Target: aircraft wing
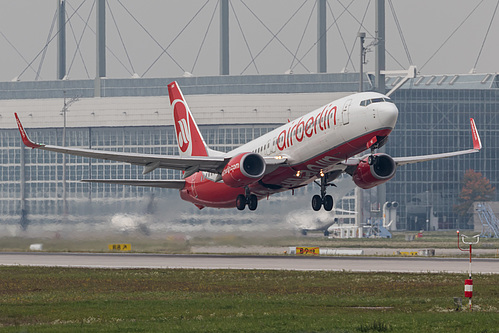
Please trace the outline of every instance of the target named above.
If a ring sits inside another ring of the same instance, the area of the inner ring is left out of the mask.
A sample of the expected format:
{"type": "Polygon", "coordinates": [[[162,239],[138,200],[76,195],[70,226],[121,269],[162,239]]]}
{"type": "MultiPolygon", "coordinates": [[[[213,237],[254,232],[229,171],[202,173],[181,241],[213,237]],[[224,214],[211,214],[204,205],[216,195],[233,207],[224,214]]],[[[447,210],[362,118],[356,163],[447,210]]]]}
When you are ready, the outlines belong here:
{"type": "Polygon", "coordinates": [[[208,157],[204,156],[196,157],[185,157],[166,155],[145,154],[125,152],[109,151],[90,149],[65,147],[36,143],[29,139],[16,113],[15,116],[21,135],[23,142],[27,147],[67,154],[85,157],[123,162],[144,166],[143,174],[150,172],[157,168],[166,168],[186,171],[187,176],[199,171],[204,171],[216,173],[220,173],[229,160],[222,157],[214,156],[208,157]]]}
{"type": "MultiPolygon", "coordinates": [[[[16,112],[15,115],[17,123],[24,144],[28,147],[32,148],[84,157],[115,161],[144,166],[143,174],[146,174],[158,168],[163,168],[180,170],[184,171],[184,179],[199,171],[203,171],[221,174],[222,170],[230,160],[230,157],[218,156],[209,156],[183,157],[171,155],[166,155],[144,154],[127,152],[109,151],[48,145],[34,142],[29,138],[20,121],[16,112]]],[[[285,163],[288,159],[284,157],[276,158],[264,157],[269,173],[276,165],[285,163]]]]}
{"type": "MultiPolygon", "coordinates": [[[[445,158],[462,155],[479,152],[482,148],[482,144],[473,118],[470,118],[471,129],[472,133],[473,144],[473,148],[471,149],[464,150],[445,153],[426,155],[413,156],[403,157],[392,157],[397,166],[428,161],[445,158]]],[[[340,164],[348,166],[354,166],[358,165],[365,156],[361,158],[356,157],[350,158],[340,164]]]]}
{"type": "Polygon", "coordinates": [[[185,184],[185,180],[129,180],[107,179],[83,179],[81,182],[94,183],[118,184],[122,185],[143,186],[150,187],[163,188],[182,189],[185,184]]]}
{"type": "Polygon", "coordinates": [[[404,157],[394,157],[393,159],[398,166],[403,165],[428,161],[445,158],[449,157],[462,155],[479,152],[479,149],[469,149],[465,150],[453,152],[437,154],[427,155],[416,156],[404,157]]]}
{"type": "Polygon", "coordinates": [[[473,149],[470,149],[452,152],[438,154],[426,155],[407,157],[397,157],[393,158],[397,165],[402,165],[421,162],[456,156],[462,155],[479,152],[482,148],[482,144],[473,118],[470,118],[470,122],[472,134],[473,144],[473,149]]]}

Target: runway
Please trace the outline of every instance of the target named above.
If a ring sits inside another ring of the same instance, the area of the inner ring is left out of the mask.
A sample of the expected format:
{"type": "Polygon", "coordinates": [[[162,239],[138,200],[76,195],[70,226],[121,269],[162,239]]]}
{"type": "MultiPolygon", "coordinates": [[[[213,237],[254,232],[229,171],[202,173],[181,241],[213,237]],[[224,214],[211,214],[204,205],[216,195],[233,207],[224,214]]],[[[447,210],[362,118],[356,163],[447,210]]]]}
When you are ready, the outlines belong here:
{"type": "MultiPolygon", "coordinates": [[[[467,273],[469,265],[469,260],[465,258],[391,257],[309,257],[283,256],[248,256],[226,255],[176,255],[154,254],[133,254],[70,253],[21,252],[17,253],[0,253],[0,265],[9,266],[19,265],[24,266],[77,267],[88,268],[138,268],[171,269],[177,268],[192,269],[249,269],[272,270],[304,270],[315,271],[320,270],[333,271],[374,272],[420,273],[424,272],[467,273]]],[[[499,274],[499,259],[473,258],[472,269],[474,274],[499,274]]]]}

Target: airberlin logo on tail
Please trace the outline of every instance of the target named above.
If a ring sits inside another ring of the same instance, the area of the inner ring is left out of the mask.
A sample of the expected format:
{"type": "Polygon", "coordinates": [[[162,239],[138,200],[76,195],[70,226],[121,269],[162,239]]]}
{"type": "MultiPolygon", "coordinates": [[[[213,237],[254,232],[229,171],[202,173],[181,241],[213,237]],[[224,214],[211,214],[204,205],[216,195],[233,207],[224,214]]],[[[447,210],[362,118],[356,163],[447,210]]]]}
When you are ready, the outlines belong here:
{"type": "Polygon", "coordinates": [[[177,122],[178,126],[177,125],[178,131],[177,129],[178,137],[178,142],[179,146],[184,153],[187,150],[189,143],[188,135],[189,137],[190,135],[186,119],[182,119],[177,122]]]}
{"type": "Polygon", "coordinates": [[[175,125],[177,137],[178,146],[182,152],[186,152],[189,148],[191,136],[188,118],[188,113],[184,101],[180,100],[176,100],[174,103],[174,115],[175,125]]]}

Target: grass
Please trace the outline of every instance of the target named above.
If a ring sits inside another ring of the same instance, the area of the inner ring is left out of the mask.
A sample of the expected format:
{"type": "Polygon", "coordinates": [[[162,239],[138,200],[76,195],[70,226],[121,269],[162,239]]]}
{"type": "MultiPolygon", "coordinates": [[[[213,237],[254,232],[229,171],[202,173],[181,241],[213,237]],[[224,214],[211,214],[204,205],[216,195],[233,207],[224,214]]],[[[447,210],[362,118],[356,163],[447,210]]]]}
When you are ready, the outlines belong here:
{"type": "Polygon", "coordinates": [[[452,297],[463,296],[465,276],[449,274],[414,274],[233,270],[117,270],[29,267],[0,267],[0,332],[428,332],[499,332],[497,321],[499,314],[499,288],[498,277],[493,275],[474,275],[474,310],[470,311],[464,308],[457,312],[452,297]]]}

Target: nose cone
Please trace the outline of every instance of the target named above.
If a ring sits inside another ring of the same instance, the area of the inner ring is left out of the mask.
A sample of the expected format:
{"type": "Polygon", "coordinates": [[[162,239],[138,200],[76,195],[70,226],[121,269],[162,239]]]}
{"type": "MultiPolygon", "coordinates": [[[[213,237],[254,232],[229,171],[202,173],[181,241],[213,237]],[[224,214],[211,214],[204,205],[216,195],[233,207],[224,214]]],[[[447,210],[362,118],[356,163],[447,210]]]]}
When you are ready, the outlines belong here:
{"type": "Polygon", "coordinates": [[[393,103],[390,103],[386,102],[381,104],[380,105],[378,109],[378,114],[379,120],[382,126],[385,127],[394,128],[397,121],[398,115],[398,110],[397,106],[393,103]]]}

